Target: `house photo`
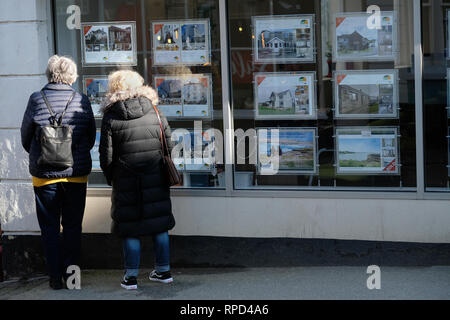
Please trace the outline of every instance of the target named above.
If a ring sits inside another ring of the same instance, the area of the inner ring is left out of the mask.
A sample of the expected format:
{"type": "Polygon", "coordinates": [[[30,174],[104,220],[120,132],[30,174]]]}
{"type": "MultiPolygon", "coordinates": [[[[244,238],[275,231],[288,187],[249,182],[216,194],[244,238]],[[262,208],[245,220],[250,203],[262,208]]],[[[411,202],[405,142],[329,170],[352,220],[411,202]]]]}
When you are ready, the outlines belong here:
{"type": "Polygon", "coordinates": [[[87,34],[86,32],[84,38],[85,44],[85,50],[88,52],[93,52],[108,51],[108,37],[107,28],[102,26],[90,26],[85,28],[85,30],[88,29],[87,34]]]}
{"type": "Polygon", "coordinates": [[[255,35],[253,39],[254,59],[255,63],[262,63],[272,61],[279,63],[314,62],[314,40],[313,15],[297,15],[295,16],[276,16],[270,17],[260,16],[253,17],[253,21],[255,26],[255,35]]]}
{"type": "Polygon", "coordinates": [[[334,59],[338,61],[377,60],[394,60],[396,54],[394,50],[395,40],[395,34],[396,30],[394,22],[394,14],[387,12],[380,12],[379,20],[375,20],[379,25],[371,26],[370,15],[364,12],[359,13],[354,13],[336,14],[335,21],[334,59]]]}
{"type": "Polygon", "coordinates": [[[397,82],[397,74],[395,70],[376,70],[366,71],[354,70],[352,71],[339,71],[334,73],[335,81],[336,117],[349,118],[353,117],[364,118],[381,118],[396,117],[398,113],[397,108],[398,101],[396,80],[397,82]]]}
{"type": "Polygon", "coordinates": [[[109,50],[114,51],[131,51],[132,49],[131,26],[117,26],[113,25],[109,27],[109,50]]]}
{"type": "Polygon", "coordinates": [[[186,83],[185,83],[183,87],[183,100],[184,104],[199,104],[203,105],[208,103],[207,96],[208,92],[208,88],[204,86],[202,82],[196,82],[190,81],[186,83]]]}

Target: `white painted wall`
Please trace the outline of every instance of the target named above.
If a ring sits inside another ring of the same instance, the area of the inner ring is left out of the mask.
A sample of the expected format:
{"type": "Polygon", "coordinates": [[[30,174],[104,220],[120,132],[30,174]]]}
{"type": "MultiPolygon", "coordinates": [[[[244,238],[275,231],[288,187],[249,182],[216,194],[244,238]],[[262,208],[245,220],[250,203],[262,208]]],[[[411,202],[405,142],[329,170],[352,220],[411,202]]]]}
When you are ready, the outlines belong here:
{"type": "MultiPolygon", "coordinates": [[[[172,197],[176,225],[171,234],[182,235],[220,236],[235,237],[276,237],[350,239],[382,241],[396,241],[442,243],[450,243],[450,201],[430,200],[413,200],[341,199],[259,198],[215,197],[172,197]]],[[[83,229],[87,233],[109,233],[111,220],[109,216],[110,197],[89,197],[87,203],[83,229]]]]}
{"type": "MultiPolygon", "coordinates": [[[[216,236],[320,238],[450,243],[450,201],[426,200],[334,199],[215,197],[173,197],[173,206],[177,224],[171,234],[216,236]]],[[[35,211],[33,191],[27,167],[27,154],[21,149],[19,128],[29,95],[43,86],[46,82],[44,71],[52,46],[48,31],[49,20],[47,16],[49,0],[0,0],[0,43],[8,44],[0,48],[0,221],[2,228],[10,234],[17,234],[39,231],[35,211]]],[[[107,233],[110,229],[110,198],[106,196],[98,197],[88,196],[84,224],[84,233],[107,233]]]]}
{"type": "Polygon", "coordinates": [[[18,232],[39,230],[35,212],[33,189],[31,183],[31,178],[28,172],[28,156],[21,146],[20,137],[20,128],[22,119],[30,94],[40,89],[47,82],[44,74],[48,57],[52,54],[51,49],[52,47],[48,32],[49,21],[47,16],[49,0],[0,0],[0,43],[5,44],[0,47],[0,170],[0,221],[3,230],[18,232]]]}

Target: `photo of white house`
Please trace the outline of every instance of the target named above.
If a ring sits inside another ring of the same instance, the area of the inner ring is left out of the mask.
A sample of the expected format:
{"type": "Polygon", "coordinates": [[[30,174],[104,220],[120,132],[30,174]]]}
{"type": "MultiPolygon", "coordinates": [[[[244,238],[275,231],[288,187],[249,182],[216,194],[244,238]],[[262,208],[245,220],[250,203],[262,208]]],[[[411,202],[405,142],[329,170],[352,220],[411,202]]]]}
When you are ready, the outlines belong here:
{"type": "Polygon", "coordinates": [[[84,26],[84,34],[85,48],[86,52],[93,52],[108,51],[108,28],[105,26],[84,26]]]}
{"type": "Polygon", "coordinates": [[[264,118],[268,119],[282,117],[289,119],[314,117],[314,110],[313,106],[314,100],[313,80],[314,76],[312,73],[282,73],[259,73],[255,74],[255,106],[256,118],[264,118]]]}
{"type": "Polygon", "coordinates": [[[254,58],[256,63],[274,61],[277,63],[292,63],[299,62],[314,61],[314,45],[313,16],[306,16],[298,15],[296,16],[282,16],[254,17],[255,32],[254,45],[254,58]]]}

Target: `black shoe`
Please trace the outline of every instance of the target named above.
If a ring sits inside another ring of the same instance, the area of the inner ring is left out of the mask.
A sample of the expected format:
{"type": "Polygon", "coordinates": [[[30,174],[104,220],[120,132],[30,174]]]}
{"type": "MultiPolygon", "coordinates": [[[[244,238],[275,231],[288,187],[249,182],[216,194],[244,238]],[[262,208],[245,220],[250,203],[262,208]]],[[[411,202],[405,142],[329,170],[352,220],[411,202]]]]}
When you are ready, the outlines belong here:
{"type": "Polygon", "coordinates": [[[124,276],[124,277],[121,283],[121,287],[124,288],[128,290],[136,290],[137,288],[137,281],[136,277],[130,277],[128,278],[124,276]]]}
{"type": "Polygon", "coordinates": [[[149,278],[150,280],[164,283],[169,283],[173,282],[173,279],[171,275],[170,271],[160,273],[155,270],[154,270],[150,273],[149,278]]]}
{"type": "Polygon", "coordinates": [[[58,290],[63,289],[63,285],[62,280],[61,278],[57,278],[51,277],[49,281],[49,285],[51,289],[58,290]]]}

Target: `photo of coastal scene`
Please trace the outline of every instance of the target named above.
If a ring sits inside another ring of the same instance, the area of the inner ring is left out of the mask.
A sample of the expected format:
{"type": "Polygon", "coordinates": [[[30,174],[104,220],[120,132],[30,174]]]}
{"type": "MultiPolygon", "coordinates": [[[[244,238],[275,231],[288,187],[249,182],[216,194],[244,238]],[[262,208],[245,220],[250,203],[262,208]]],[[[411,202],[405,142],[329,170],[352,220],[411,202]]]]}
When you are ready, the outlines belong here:
{"type": "Polygon", "coordinates": [[[393,173],[397,172],[397,156],[396,129],[384,128],[385,129],[372,130],[368,132],[364,130],[343,130],[337,131],[337,141],[338,173],[393,173]]]}
{"type": "Polygon", "coordinates": [[[381,139],[377,137],[364,137],[358,136],[352,137],[348,136],[338,136],[338,156],[339,168],[348,168],[350,169],[361,168],[361,172],[371,168],[381,169],[382,165],[382,156],[381,139]]]}
{"type": "Polygon", "coordinates": [[[368,23],[375,23],[368,14],[363,13],[355,15],[341,15],[336,17],[336,60],[348,58],[373,58],[394,56],[393,46],[394,44],[393,18],[393,14],[382,14],[380,18],[380,27],[368,28],[368,23]]]}
{"type": "Polygon", "coordinates": [[[268,166],[278,157],[278,170],[283,171],[315,172],[315,133],[314,129],[280,129],[270,128],[263,131],[258,130],[258,148],[259,166],[263,169],[268,166]],[[278,131],[278,136],[275,131],[278,131]]]}

